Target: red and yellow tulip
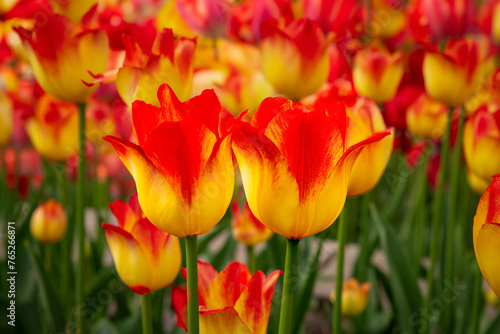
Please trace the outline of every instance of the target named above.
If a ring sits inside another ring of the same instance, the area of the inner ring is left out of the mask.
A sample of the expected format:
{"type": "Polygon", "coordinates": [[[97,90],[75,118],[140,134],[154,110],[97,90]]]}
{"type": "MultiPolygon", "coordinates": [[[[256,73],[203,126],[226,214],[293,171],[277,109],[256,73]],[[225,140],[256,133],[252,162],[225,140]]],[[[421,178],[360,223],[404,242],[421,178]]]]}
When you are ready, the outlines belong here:
{"type": "Polygon", "coordinates": [[[97,4],[98,0],[63,0],[65,1],[57,0],[50,0],[50,4],[56,13],[66,16],[74,22],[79,22],[82,18],[89,10],[93,6],[97,4]]]}
{"type": "Polygon", "coordinates": [[[357,92],[362,95],[370,98],[378,103],[386,102],[392,99],[395,95],[403,75],[404,71],[404,64],[403,53],[399,51],[393,54],[381,49],[373,47],[369,47],[360,51],[355,55],[352,73],[354,86],[357,92]]]}
{"type": "Polygon", "coordinates": [[[62,239],[66,232],[68,220],[66,212],[62,206],[57,202],[51,199],[36,208],[32,215],[30,222],[30,231],[33,237],[37,240],[44,243],[54,243],[59,241],[62,239]]]}
{"type": "Polygon", "coordinates": [[[41,155],[50,160],[58,161],[65,160],[78,151],[78,107],[72,103],[59,100],[45,93],[37,102],[34,108],[34,115],[25,121],[25,127],[28,134],[33,145],[41,155]]]}
{"type": "Polygon", "coordinates": [[[211,38],[222,37],[226,35],[228,28],[231,6],[232,8],[232,0],[175,0],[177,9],[179,13],[191,29],[200,34],[211,38]]]}
{"type": "Polygon", "coordinates": [[[264,226],[254,215],[246,202],[242,210],[237,202],[233,202],[232,207],[233,217],[231,222],[232,226],[233,235],[235,239],[249,246],[253,246],[259,243],[266,241],[271,238],[273,232],[264,226]]]}
{"type": "MultiPolygon", "coordinates": [[[[220,333],[231,334],[229,333],[265,334],[268,323],[275,284],[282,272],[278,270],[274,271],[266,278],[262,271],[258,271],[252,275],[244,264],[232,262],[219,274],[210,264],[198,261],[200,334],[220,333]]],[[[177,316],[177,325],[188,331],[187,324],[187,292],[185,288],[175,287],[172,293],[172,303],[177,316]]],[[[183,274],[186,278],[186,272],[183,268],[183,274]]]]}
{"type": "MultiPolygon", "coordinates": [[[[342,292],[341,309],[342,315],[349,317],[354,316],[360,315],[365,309],[367,305],[368,301],[368,294],[372,285],[368,282],[361,284],[360,285],[356,278],[352,278],[342,284],[342,292]]],[[[333,303],[335,303],[335,291],[332,291],[330,298],[333,303]]]]}
{"type": "Polygon", "coordinates": [[[105,71],[109,52],[108,38],[105,31],[99,30],[86,31],[64,16],[52,13],[50,18],[45,24],[35,25],[32,33],[19,27],[18,32],[23,41],[24,50],[38,82],[46,92],[61,100],[78,103],[83,102],[92,94],[97,87],[89,87],[81,81],[91,81],[89,72],[100,73],[105,71]]]}
{"type": "Polygon", "coordinates": [[[344,105],[340,102],[333,99],[328,102],[317,104],[310,110],[303,105],[279,97],[264,100],[254,116],[251,124],[241,121],[234,135],[233,149],[240,168],[244,188],[250,209],[265,226],[288,239],[301,239],[320,232],[330,226],[339,215],[346,198],[349,178],[355,158],[361,153],[361,149],[368,144],[376,142],[387,136],[389,132],[377,133],[362,141],[349,147],[345,144],[348,122],[344,105]]]}
{"type": "Polygon", "coordinates": [[[484,277],[497,296],[500,296],[500,277],[499,273],[500,267],[497,259],[497,255],[500,251],[500,177],[496,177],[486,190],[483,195],[479,203],[474,221],[473,230],[473,239],[475,254],[481,271],[484,277]]]}
{"type": "Polygon", "coordinates": [[[0,89],[0,147],[2,147],[8,143],[11,137],[13,126],[13,106],[10,100],[6,94],[0,89]]]}
{"type": "Polygon", "coordinates": [[[117,200],[109,205],[118,222],[118,226],[105,223],[101,224],[105,230],[106,239],[115,263],[115,266],[120,277],[135,293],[142,295],[162,288],[171,284],[178,274],[181,264],[181,251],[179,242],[177,238],[159,229],[149,222],[140,207],[136,192],[127,203],[117,200]]]}
{"type": "Polygon", "coordinates": [[[232,117],[221,119],[222,109],[219,101],[213,90],[208,90],[184,103],[180,102],[169,85],[165,84],[158,89],[159,108],[139,100],[133,103],[132,116],[138,145],[123,139],[110,136],[104,138],[114,146],[122,161],[135,179],[141,206],[149,220],[160,229],[179,237],[206,234],[223,217],[231,201],[234,185],[234,171],[231,148],[232,117]]]}
{"type": "Polygon", "coordinates": [[[320,27],[315,23],[307,19],[302,19],[283,24],[273,21],[267,21],[262,26],[261,54],[262,58],[262,70],[267,80],[281,93],[290,99],[297,100],[312,94],[318,90],[327,79],[329,70],[328,43],[320,27]]]}
{"type": "Polygon", "coordinates": [[[422,93],[418,99],[408,107],[406,114],[406,123],[409,131],[417,137],[424,139],[438,140],[442,138],[446,130],[448,122],[448,107],[444,104],[431,98],[431,97],[424,93],[422,93]]]}
{"type": "Polygon", "coordinates": [[[473,114],[466,122],[464,128],[464,132],[463,143],[465,159],[468,170],[468,180],[471,187],[477,193],[483,193],[488,185],[492,180],[494,175],[500,174],[500,155],[497,153],[500,152],[500,104],[492,111],[488,110],[487,104],[473,114]]]}

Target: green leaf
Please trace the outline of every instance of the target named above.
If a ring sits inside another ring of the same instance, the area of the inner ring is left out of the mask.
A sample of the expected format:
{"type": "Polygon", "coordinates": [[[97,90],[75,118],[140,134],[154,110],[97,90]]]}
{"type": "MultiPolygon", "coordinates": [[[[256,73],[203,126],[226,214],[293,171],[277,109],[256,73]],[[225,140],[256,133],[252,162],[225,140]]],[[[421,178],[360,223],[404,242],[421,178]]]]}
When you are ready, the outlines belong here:
{"type": "Polygon", "coordinates": [[[107,318],[100,318],[96,323],[92,325],[91,329],[91,333],[96,334],[120,334],[120,333],[117,327],[107,318]]]}
{"type": "Polygon", "coordinates": [[[491,323],[484,333],[485,334],[495,334],[500,333],[500,313],[491,323]]]}

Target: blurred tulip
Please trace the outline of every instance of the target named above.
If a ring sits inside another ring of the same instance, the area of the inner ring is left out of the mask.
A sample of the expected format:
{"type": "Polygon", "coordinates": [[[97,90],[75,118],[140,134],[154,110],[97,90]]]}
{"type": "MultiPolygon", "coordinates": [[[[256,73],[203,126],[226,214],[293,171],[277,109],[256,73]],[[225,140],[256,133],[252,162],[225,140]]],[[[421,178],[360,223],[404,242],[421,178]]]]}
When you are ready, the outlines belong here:
{"type": "Polygon", "coordinates": [[[175,36],[182,36],[188,38],[196,38],[196,33],[188,26],[186,22],[180,14],[176,7],[176,0],[167,0],[160,11],[156,16],[156,27],[158,31],[162,31],[166,28],[172,30],[175,36]]]}
{"type": "Polygon", "coordinates": [[[33,213],[30,222],[30,231],[33,237],[37,240],[44,243],[54,243],[59,241],[62,239],[66,232],[68,220],[67,215],[63,207],[57,202],[51,199],[45,203],[37,207],[33,213]]]}
{"type": "Polygon", "coordinates": [[[446,130],[448,122],[448,110],[447,106],[433,99],[423,92],[418,99],[408,107],[406,115],[406,121],[409,131],[414,135],[422,139],[427,139],[438,140],[442,138],[446,130]]]}
{"type": "Polygon", "coordinates": [[[358,93],[372,99],[378,103],[382,103],[391,100],[395,95],[404,72],[404,66],[403,53],[399,51],[391,55],[387,51],[373,47],[369,47],[358,52],[354,59],[354,64],[352,72],[354,85],[358,93]]]}
{"type": "Polygon", "coordinates": [[[493,112],[487,110],[486,106],[475,112],[466,122],[464,128],[463,142],[465,159],[468,170],[468,181],[474,191],[480,194],[483,193],[489,183],[493,178],[494,175],[500,174],[500,155],[497,153],[500,152],[500,107],[493,112]]]}
{"type": "Polygon", "coordinates": [[[449,106],[462,104],[476,92],[481,84],[495,70],[494,50],[487,40],[457,39],[452,39],[445,46],[443,52],[434,51],[426,53],[423,65],[423,72],[426,90],[431,97],[449,106]]]}
{"type": "Polygon", "coordinates": [[[244,189],[249,206],[254,214],[266,227],[288,239],[301,239],[320,232],[330,226],[339,215],[346,199],[349,176],[355,159],[365,145],[376,142],[387,136],[389,132],[375,134],[349,148],[345,143],[348,122],[344,106],[338,101],[331,99],[326,102],[316,104],[311,111],[301,104],[280,97],[265,99],[255,114],[251,125],[242,121],[234,134],[233,149],[240,168],[244,189]]]}
{"type": "Polygon", "coordinates": [[[192,29],[201,35],[213,38],[222,37],[227,33],[232,2],[231,0],[175,0],[177,9],[182,17],[189,26],[192,29]]]}
{"type": "Polygon", "coordinates": [[[465,104],[467,114],[469,115],[473,113],[485,104],[491,105],[495,104],[500,105],[500,69],[496,69],[487,79],[480,87],[477,91],[476,89],[474,96],[468,100],[465,104]]]}
{"type": "Polygon", "coordinates": [[[273,232],[264,226],[254,215],[246,202],[243,209],[240,208],[237,202],[233,202],[232,207],[233,217],[231,222],[232,226],[233,235],[235,239],[249,246],[253,246],[257,244],[268,240],[272,236],[273,232]]]}
{"type": "Polygon", "coordinates": [[[390,38],[395,36],[402,32],[406,25],[406,15],[403,0],[371,0],[372,18],[370,21],[370,28],[374,35],[384,38],[390,38]]]}
{"type": "Polygon", "coordinates": [[[137,193],[133,194],[128,204],[119,200],[109,204],[110,208],[118,222],[118,226],[106,223],[102,224],[111,253],[115,262],[115,266],[120,277],[127,286],[136,293],[142,295],[165,287],[172,283],[179,271],[181,264],[181,252],[179,239],[155,227],[144,215],[139,205],[137,193]]]}
{"type": "Polygon", "coordinates": [[[91,142],[95,144],[102,144],[102,137],[109,135],[116,135],[116,127],[115,122],[113,117],[114,111],[112,107],[104,101],[100,101],[92,97],[87,104],[87,107],[85,112],[87,121],[86,126],[86,133],[87,139],[91,142]]]}
{"type": "Polygon", "coordinates": [[[193,68],[192,61],[196,44],[195,40],[181,38],[176,41],[171,29],[164,29],[157,37],[150,52],[143,51],[133,37],[124,35],[123,39],[126,49],[126,59],[123,67],[119,69],[116,78],[117,89],[124,102],[131,106],[133,101],[140,100],[159,107],[159,102],[156,94],[160,86],[164,83],[168,83],[176,93],[180,100],[184,101],[188,99],[191,93],[193,68]]]}
{"type": "Polygon", "coordinates": [[[82,81],[88,81],[92,78],[88,72],[100,73],[105,71],[109,52],[108,39],[105,32],[100,30],[85,31],[66,17],[53,13],[46,24],[36,25],[32,33],[20,28],[18,32],[23,41],[24,48],[37,80],[45,91],[61,100],[78,103],[83,102],[92,94],[96,87],[88,87],[82,81]]]}
{"type": "Polygon", "coordinates": [[[13,126],[13,107],[11,102],[7,95],[0,89],[0,147],[5,146],[9,141],[11,137],[13,126]]]}
{"type": "MultiPolygon", "coordinates": [[[[368,282],[361,284],[360,285],[356,278],[352,278],[342,284],[342,292],[341,309],[342,315],[349,317],[357,316],[361,314],[365,309],[367,305],[368,301],[368,294],[372,285],[368,282]]],[[[331,291],[330,300],[335,304],[335,291],[331,291]]]]}
{"type": "MultiPolygon", "coordinates": [[[[209,264],[198,260],[200,333],[204,334],[217,333],[241,333],[266,334],[275,284],[282,272],[278,270],[274,271],[266,278],[262,271],[258,271],[252,275],[244,264],[236,262],[229,263],[225,269],[219,273],[209,264]]],[[[172,304],[177,316],[177,325],[188,332],[187,321],[187,292],[185,288],[174,287],[172,294],[172,304]]],[[[187,271],[183,269],[184,279],[187,271]]]]}
{"type": "Polygon", "coordinates": [[[289,22],[284,27],[273,21],[268,21],[262,25],[262,39],[261,43],[262,65],[262,70],[267,80],[281,93],[285,95],[290,99],[298,100],[311,94],[318,90],[327,79],[329,70],[328,43],[319,26],[312,21],[305,19],[289,22]]]}
{"type": "MultiPolygon", "coordinates": [[[[357,196],[367,192],[373,188],[379,181],[386,167],[392,152],[394,137],[392,134],[379,141],[366,145],[354,162],[348,183],[347,197],[357,196]]],[[[347,115],[349,119],[345,145],[349,147],[369,138],[376,133],[386,131],[387,129],[380,110],[376,104],[370,99],[363,97],[359,97],[355,104],[351,107],[347,107],[347,115]]]]}
{"type": "Polygon", "coordinates": [[[407,129],[407,111],[408,107],[412,105],[423,93],[423,89],[419,87],[411,86],[405,86],[400,88],[395,97],[386,103],[385,104],[385,121],[388,126],[392,126],[398,129],[403,131],[407,129]]]}
{"type": "Polygon", "coordinates": [[[489,35],[496,44],[500,44],[500,0],[488,0],[483,2],[480,9],[478,17],[479,25],[483,33],[489,35]]]}
{"type": "Polygon", "coordinates": [[[25,127],[28,134],[33,145],[41,155],[50,160],[64,160],[78,151],[78,108],[75,104],[59,100],[45,93],[36,103],[33,116],[29,118],[25,121],[25,127]]]}
{"type": "Polygon", "coordinates": [[[208,90],[182,104],[168,85],[164,84],[158,90],[159,108],[140,101],[134,102],[132,109],[133,122],[138,145],[122,139],[111,136],[103,138],[112,144],[123,162],[136,181],[141,206],[149,220],[160,229],[179,237],[206,234],[223,217],[231,201],[234,188],[234,170],[231,149],[231,125],[233,118],[221,120],[222,108],[213,90],[208,90]]]}
{"type": "Polygon", "coordinates": [[[500,277],[499,273],[500,267],[496,257],[500,250],[500,177],[496,177],[485,191],[480,200],[474,220],[473,231],[473,238],[475,254],[481,271],[484,277],[497,296],[500,296],[500,277]]]}
{"type": "Polygon", "coordinates": [[[96,0],[50,0],[50,4],[56,13],[63,15],[70,19],[75,23],[80,21],[85,14],[89,11],[91,7],[97,4],[99,2],[96,0]]]}

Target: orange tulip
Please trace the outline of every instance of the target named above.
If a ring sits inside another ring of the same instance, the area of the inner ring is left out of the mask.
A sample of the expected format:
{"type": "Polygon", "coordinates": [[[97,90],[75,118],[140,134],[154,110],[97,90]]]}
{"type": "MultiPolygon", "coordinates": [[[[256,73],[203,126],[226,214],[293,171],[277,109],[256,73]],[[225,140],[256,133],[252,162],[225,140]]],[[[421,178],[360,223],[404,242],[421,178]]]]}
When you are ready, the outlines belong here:
{"type": "Polygon", "coordinates": [[[438,140],[442,138],[446,130],[448,122],[448,109],[446,105],[433,99],[423,92],[420,97],[412,104],[408,107],[406,115],[406,121],[408,129],[412,134],[420,138],[438,140]]]}
{"type": "Polygon", "coordinates": [[[423,73],[426,90],[431,97],[449,106],[462,104],[475,93],[482,82],[492,73],[495,68],[494,50],[486,39],[477,40],[469,39],[452,39],[445,46],[443,52],[433,51],[427,52],[424,59],[423,68],[423,73]]]}
{"type": "Polygon", "coordinates": [[[261,52],[262,56],[262,70],[267,80],[281,93],[292,99],[297,100],[316,92],[327,79],[329,70],[329,61],[327,49],[328,43],[320,27],[315,22],[306,19],[289,22],[284,27],[273,21],[267,21],[262,26],[261,52]]]}
{"type": "Polygon", "coordinates": [[[473,230],[473,239],[475,254],[481,271],[484,277],[497,296],[500,296],[500,276],[499,274],[500,266],[496,257],[500,251],[500,177],[496,177],[486,190],[479,203],[474,221],[473,230]]]}
{"type": "Polygon", "coordinates": [[[32,215],[30,222],[30,231],[33,237],[37,240],[44,243],[52,243],[60,241],[66,233],[68,218],[67,220],[67,215],[63,207],[57,202],[51,199],[36,208],[32,215]]]}
{"type": "Polygon", "coordinates": [[[348,122],[343,104],[335,100],[315,105],[311,111],[303,105],[278,97],[264,100],[254,116],[251,124],[241,121],[234,135],[233,149],[240,168],[244,188],[250,209],[265,226],[288,239],[301,239],[320,232],[330,226],[339,215],[346,199],[349,176],[355,159],[365,145],[376,142],[387,136],[389,132],[377,133],[362,141],[349,147],[345,143],[348,122]]]}
{"type": "MultiPolygon", "coordinates": [[[[258,271],[252,276],[245,265],[237,262],[232,262],[219,274],[210,264],[198,261],[200,334],[221,333],[242,333],[265,334],[270,313],[272,298],[276,281],[282,272],[278,270],[274,271],[266,278],[262,271],[258,271]]],[[[188,331],[187,324],[187,292],[185,288],[175,287],[172,293],[172,303],[177,316],[177,325],[188,331]]],[[[182,273],[186,278],[186,272],[184,268],[182,273]]]]}
{"type": "Polygon", "coordinates": [[[25,127],[28,134],[33,145],[41,155],[50,160],[60,161],[65,160],[78,151],[78,107],[72,103],[61,101],[45,93],[37,102],[34,109],[34,115],[26,120],[25,127]]]}
{"type": "MultiPolygon", "coordinates": [[[[342,291],[341,310],[343,315],[348,317],[360,315],[365,309],[367,305],[368,301],[368,294],[371,287],[371,284],[368,282],[361,284],[354,278],[342,283],[342,291]]],[[[332,291],[330,298],[333,303],[335,303],[335,291],[332,291]]]]}
{"type": "Polygon", "coordinates": [[[92,78],[88,72],[99,73],[105,71],[109,50],[108,39],[105,31],[98,30],[85,31],[66,17],[56,14],[52,14],[45,24],[35,25],[32,33],[22,28],[17,29],[23,42],[25,52],[38,82],[46,92],[62,100],[72,102],[84,102],[94,91],[96,87],[88,87],[82,81],[88,81],[92,78]]]}
{"type": "Polygon", "coordinates": [[[106,238],[120,278],[136,293],[142,295],[162,288],[171,284],[178,274],[181,264],[181,251],[179,242],[177,238],[162,231],[149,222],[140,208],[136,192],[127,203],[117,200],[109,205],[118,222],[118,226],[105,223],[101,224],[105,229],[106,238]]]}
{"type": "Polygon", "coordinates": [[[13,126],[13,108],[12,104],[10,100],[4,92],[0,89],[0,147],[6,145],[9,141],[11,137],[13,126]]]}
{"type": "Polygon", "coordinates": [[[465,123],[463,142],[465,159],[468,170],[468,180],[471,187],[476,193],[483,193],[486,188],[493,178],[494,175],[500,174],[500,155],[497,153],[500,152],[500,106],[497,106],[494,112],[488,110],[486,105],[474,113],[465,123]]]}
{"type": "Polygon", "coordinates": [[[403,75],[404,71],[404,64],[403,53],[399,51],[391,55],[387,51],[373,47],[369,47],[360,51],[355,55],[352,73],[354,86],[358,93],[372,99],[378,103],[383,103],[392,99],[395,95],[403,75]]]}
{"type": "MultiPolygon", "coordinates": [[[[381,140],[368,145],[364,148],[355,161],[349,178],[347,195],[348,197],[357,196],[367,192],[373,188],[379,181],[387,165],[392,152],[394,137],[392,134],[381,140]]],[[[387,130],[381,111],[373,101],[364,97],[359,97],[353,106],[347,108],[347,115],[349,118],[349,124],[346,137],[346,147],[352,146],[359,142],[365,140],[377,132],[382,132],[387,130]]]]}
{"type": "Polygon", "coordinates": [[[159,108],[139,100],[133,103],[132,112],[134,127],[138,145],[123,139],[110,136],[104,138],[114,146],[122,161],[135,179],[141,206],[149,220],[160,229],[179,237],[206,234],[223,217],[231,201],[234,185],[234,170],[231,152],[231,130],[230,125],[234,122],[233,118],[221,120],[221,106],[213,90],[206,90],[202,94],[183,103],[178,100],[170,86],[164,84],[158,90],[159,108]]]}
{"type": "Polygon", "coordinates": [[[272,237],[272,231],[265,227],[254,215],[246,202],[242,211],[237,202],[233,202],[232,206],[233,218],[231,223],[232,227],[233,235],[235,239],[249,246],[253,246],[259,243],[266,241],[272,237]]]}

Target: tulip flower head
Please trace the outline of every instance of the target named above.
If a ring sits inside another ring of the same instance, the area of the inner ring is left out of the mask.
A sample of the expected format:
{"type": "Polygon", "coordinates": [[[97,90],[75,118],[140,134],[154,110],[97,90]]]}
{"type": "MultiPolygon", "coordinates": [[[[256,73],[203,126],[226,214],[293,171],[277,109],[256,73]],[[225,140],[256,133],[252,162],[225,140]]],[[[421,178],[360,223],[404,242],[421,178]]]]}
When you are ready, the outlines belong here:
{"type": "Polygon", "coordinates": [[[233,150],[239,165],[246,197],[250,208],[259,221],[273,231],[289,239],[301,239],[320,232],[330,226],[339,215],[346,199],[349,177],[354,161],[364,146],[380,140],[389,134],[389,132],[376,133],[364,140],[349,147],[345,144],[348,122],[345,109],[342,103],[333,99],[316,105],[311,110],[300,104],[278,97],[265,99],[252,119],[252,123],[240,122],[234,134],[233,150]]]}
{"type": "Polygon", "coordinates": [[[378,36],[385,38],[390,38],[395,36],[402,32],[406,25],[406,14],[403,7],[404,3],[402,0],[371,0],[373,11],[372,16],[374,17],[370,21],[371,26],[370,29],[378,36]]]}
{"type": "MultiPolygon", "coordinates": [[[[221,333],[242,333],[265,334],[267,329],[275,283],[282,272],[278,270],[274,271],[266,278],[262,271],[258,271],[252,275],[244,264],[232,262],[219,274],[210,264],[198,261],[200,334],[221,333]]],[[[174,287],[172,294],[172,303],[177,316],[177,325],[187,331],[187,292],[186,288],[174,287]]],[[[187,271],[183,269],[184,279],[187,271]]]]}
{"type": "Polygon", "coordinates": [[[19,27],[18,32],[23,40],[24,49],[37,81],[47,93],[61,100],[78,103],[85,102],[88,96],[92,94],[97,87],[89,87],[81,81],[88,81],[92,78],[88,72],[97,73],[105,72],[109,49],[107,36],[105,31],[97,30],[85,31],[66,17],[56,14],[52,14],[45,24],[35,25],[32,33],[19,27]]]}
{"type": "Polygon", "coordinates": [[[483,109],[482,107],[465,122],[463,142],[465,159],[468,170],[468,180],[472,189],[479,194],[483,193],[488,185],[492,180],[494,175],[500,174],[500,157],[498,153],[500,149],[500,105],[494,112],[488,111],[486,104],[483,109]]]}
{"type": "Polygon", "coordinates": [[[420,97],[412,104],[408,107],[406,115],[406,121],[408,129],[414,136],[424,139],[440,140],[446,131],[448,120],[448,109],[446,105],[433,99],[423,92],[420,97]]]}
{"type": "Polygon", "coordinates": [[[74,22],[79,22],[82,18],[89,10],[92,6],[96,5],[98,1],[96,0],[50,0],[50,3],[56,13],[66,16],[74,22]]]}
{"type": "MultiPolygon", "coordinates": [[[[368,301],[368,294],[372,285],[368,282],[361,284],[354,278],[352,278],[342,284],[342,294],[341,307],[342,315],[350,317],[360,315],[365,309],[367,305],[368,301]]],[[[335,303],[335,291],[332,291],[330,298],[333,303],[335,303]]]]}
{"type": "Polygon", "coordinates": [[[177,9],[182,17],[189,26],[193,30],[204,36],[215,38],[225,36],[228,29],[231,8],[232,4],[232,0],[175,0],[177,9]]]}
{"type": "Polygon", "coordinates": [[[326,80],[329,72],[328,43],[320,27],[315,23],[307,19],[302,19],[283,24],[270,20],[262,25],[261,53],[262,57],[262,70],[267,80],[281,93],[290,99],[297,100],[312,94],[317,91],[326,80]]]}
{"type": "Polygon", "coordinates": [[[25,121],[25,127],[33,145],[41,155],[50,160],[57,161],[65,160],[78,151],[78,108],[75,104],[59,100],[45,93],[37,102],[34,109],[34,115],[25,121]]]}
{"type": "Polygon", "coordinates": [[[165,84],[158,89],[159,108],[141,101],[134,102],[132,108],[133,125],[138,144],[111,136],[103,138],[112,144],[127,168],[134,178],[137,186],[139,201],[145,214],[154,225],[171,234],[180,237],[204,234],[211,230],[224,215],[231,201],[234,188],[234,170],[231,149],[231,137],[233,118],[221,120],[222,108],[213,90],[208,90],[184,103],[180,102],[169,85],[165,84]]]}
{"type": "Polygon", "coordinates": [[[496,255],[500,250],[500,177],[496,177],[492,182],[484,193],[480,200],[474,220],[473,231],[473,238],[475,254],[481,271],[484,277],[497,296],[500,296],[500,277],[499,273],[500,267],[496,255]]]}
{"type": "Polygon", "coordinates": [[[233,216],[232,223],[232,229],[235,239],[249,246],[253,246],[261,242],[267,241],[273,235],[272,231],[267,228],[254,216],[246,202],[242,210],[237,202],[233,202],[232,207],[233,216]]]}
{"type": "Polygon", "coordinates": [[[110,224],[103,223],[106,237],[119,277],[136,293],[142,295],[162,288],[171,284],[178,274],[181,264],[181,252],[179,242],[177,238],[159,229],[149,222],[140,208],[136,192],[127,203],[118,200],[109,204],[110,208],[118,222],[118,226],[110,224]]]}
{"type": "Polygon", "coordinates": [[[63,207],[57,202],[51,199],[36,208],[32,215],[30,222],[30,232],[35,239],[43,243],[54,243],[59,241],[62,239],[66,232],[68,220],[67,215],[63,207]]]}
{"type": "Polygon", "coordinates": [[[480,27],[483,33],[490,35],[492,39],[497,45],[500,44],[500,0],[489,0],[484,2],[483,1],[478,17],[480,27]]]}
{"type": "Polygon", "coordinates": [[[426,91],[432,98],[445,104],[451,106],[462,104],[475,93],[481,83],[487,79],[488,75],[494,71],[495,67],[494,55],[495,51],[487,40],[457,39],[452,39],[445,46],[443,52],[433,51],[427,52],[424,59],[423,68],[423,73],[426,91]]]}
{"type": "Polygon", "coordinates": [[[391,55],[387,51],[373,47],[368,47],[358,52],[354,59],[354,64],[352,73],[354,86],[357,92],[362,95],[370,98],[378,103],[382,103],[391,100],[395,95],[403,75],[404,71],[404,64],[403,53],[399,51],[391,55]]]}

